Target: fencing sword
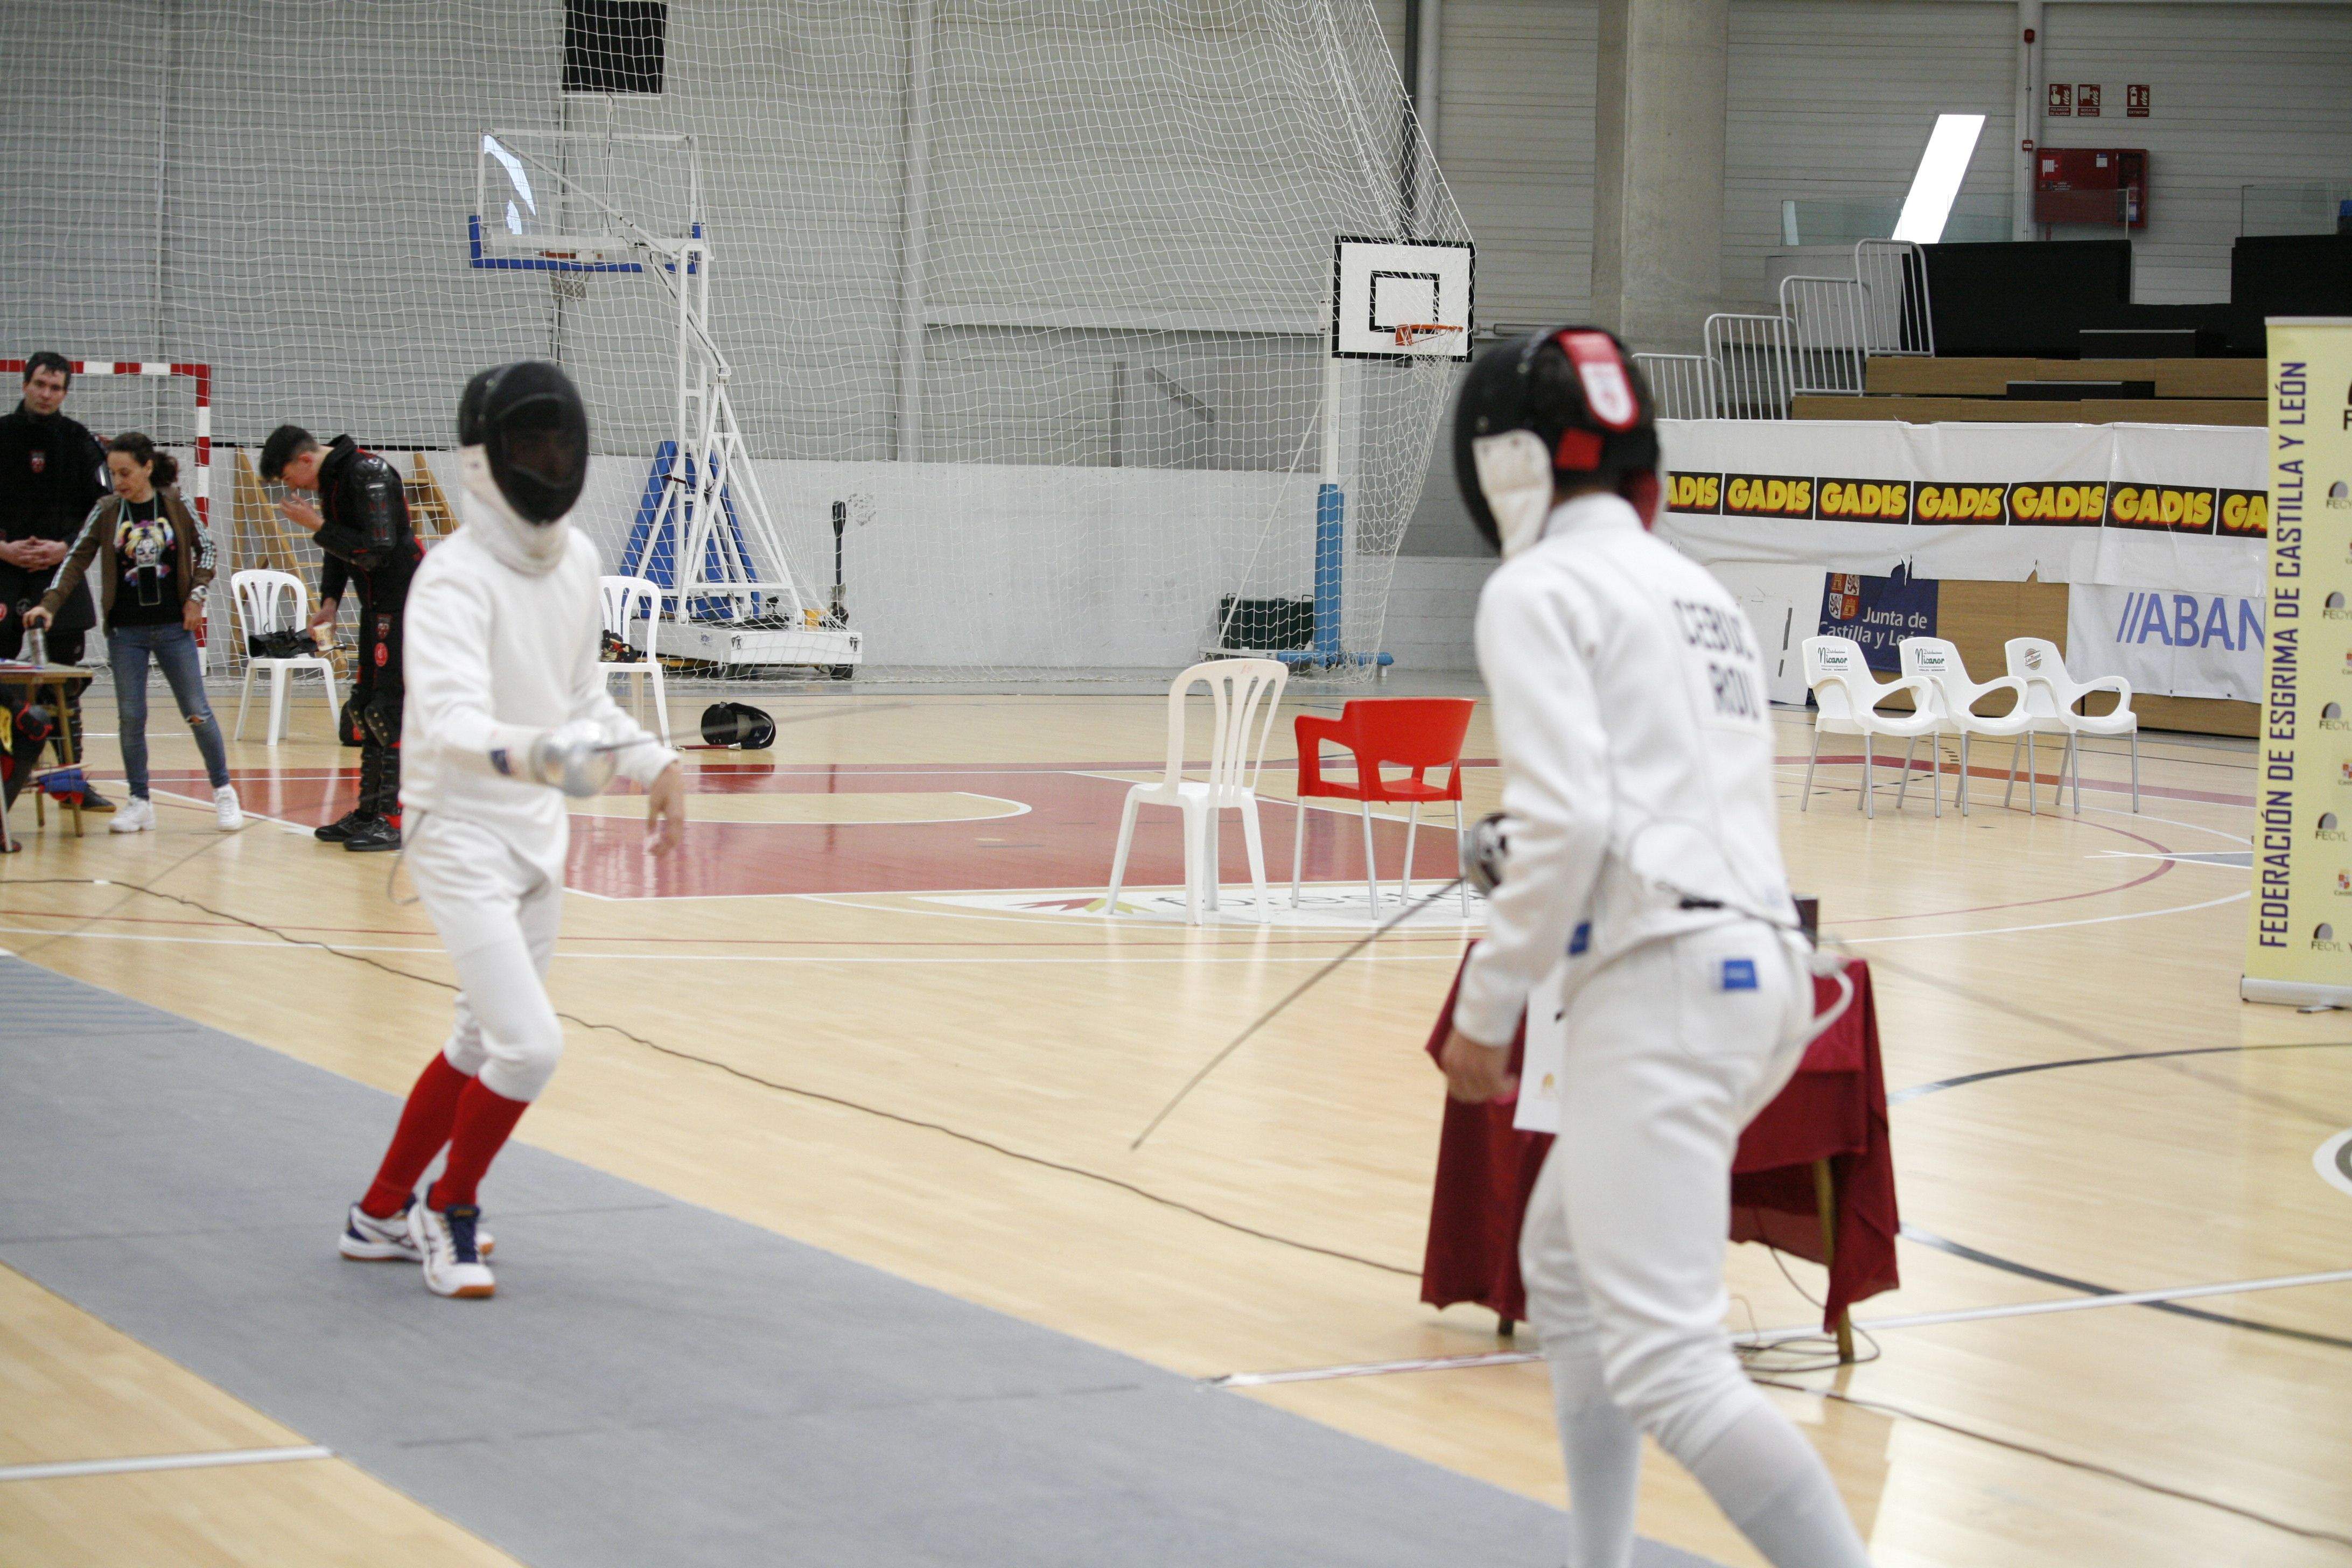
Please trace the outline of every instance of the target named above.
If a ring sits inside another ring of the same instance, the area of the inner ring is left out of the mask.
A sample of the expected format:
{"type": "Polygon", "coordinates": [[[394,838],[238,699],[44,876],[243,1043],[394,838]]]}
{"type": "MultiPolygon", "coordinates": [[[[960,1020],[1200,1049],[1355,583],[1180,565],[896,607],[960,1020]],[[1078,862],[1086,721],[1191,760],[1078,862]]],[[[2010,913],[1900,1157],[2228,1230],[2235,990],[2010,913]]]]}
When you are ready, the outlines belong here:
{"type": "Polygon", "coordinates": [[[1136,1152],[1202,1081],[1241,1048],[1256,1033],[1339,966],[1408,918],[1455,890],[1465,879],[1459,877],[1409,904],[1338,954],[1254,1021],[1192,1075],[1181,1089],[1165,1104],[1130,1144],[1130,1152],[1136,1152]]]}

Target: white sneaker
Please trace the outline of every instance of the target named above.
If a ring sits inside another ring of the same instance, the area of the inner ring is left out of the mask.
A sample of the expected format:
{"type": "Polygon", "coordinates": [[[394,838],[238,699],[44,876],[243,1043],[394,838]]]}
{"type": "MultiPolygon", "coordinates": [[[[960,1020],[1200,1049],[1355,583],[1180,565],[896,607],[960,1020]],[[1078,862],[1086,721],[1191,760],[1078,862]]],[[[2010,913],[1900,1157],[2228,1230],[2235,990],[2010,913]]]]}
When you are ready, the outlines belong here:
{"type": "Polygon", "coordinates": [[[419,1201],[408,1210],[408,1232],[420,1258],[425,1285],[435,1294],[447,1298],[485,1299],[495,1295],[495,1279],[478,1250],[476,1226],[480,1212],[477,1205],[451,1205],[447,1210],[436,1210],[419,1201]]]}
{"type": "Polygon", "coordinates": [[[213,792],[217,826],[222,832],[232,832],[240,829],[244,824],[244,816],[236,793],[233,785],[223,785],[213,792]]]}
{"type": "MultiPolygon", "coordinates": [[[[357,1203],[348,1208],[346,1228],[340,1238],[338,1249],[342,1258],[352,1260],[419,1262],[422,1257],[409,1231],[408,1210],[416,1201],[412,1198],[409,1205],[393,1215],[379,1219],[365,1213],[357,1203]]],[[[488,1231],[477,1229],[476,1245],[481,1256],[488,1258],[496,1245],[488,1231]]]]}
{"type": "Polygon", "coordinates": [[[110,834],[129,834],[150,830],[155,826],[155,817],[151,800],[145,797],[133,795],[125,800],[115,813],[108,826],[110,834]]]}

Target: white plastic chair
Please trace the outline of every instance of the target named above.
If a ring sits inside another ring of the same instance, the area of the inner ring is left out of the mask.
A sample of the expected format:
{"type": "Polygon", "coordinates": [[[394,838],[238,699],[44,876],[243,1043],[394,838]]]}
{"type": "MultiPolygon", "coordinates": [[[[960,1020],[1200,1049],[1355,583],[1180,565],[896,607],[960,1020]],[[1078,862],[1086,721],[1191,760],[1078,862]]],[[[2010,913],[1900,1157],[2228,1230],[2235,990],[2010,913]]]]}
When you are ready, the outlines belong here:
{"type": "MultiPolygon", "coordinates": [[[[2068,735],[2068,754],[2071,759],[2074,811],[2080,812],[2079,740],[2083,735],[2129,737],[2132,810],[2140,812],[2136,715],[2131,707],[2132,688],[2125,678],[2108,675],[2080,683],[2074,680],[2056,645],[2043,638],[2012,638],[2004,645],[2008,673],[2024,682],[2029,710],[2034,715],[2037,728],[2062,728],[2068,735]],[[2118,699],[2113,711],[2099,716],[2076,712],[2076,705],[2091,692],[2115,690],[2118,699]]],[[[2061,788],[2068,773],[2062,762],[2061,788]]]]}
{"type": "Polygon", "coordinates": [[[2011,745],[2011,773],[2013,785],[2020,737],[2030,742],[2033,724],[2023,682],[2008,675],[1979,685],[1969,676],[1955,645],[1939,638],[1903,638],[1897,644],[1903,675],[1926,680],[1933,690],[1941,725],[1959,733],[1959,777],[1955,795],[1963,816],[1969,812],[1969,739],[1974,734],[2010,739],[2011,745]],[[1975,712],[1975,703],[2000,690],[2013,693],[2011,709],[1996,716],[1975,712]]]}
{"type": "Polygon", "coordinates": [[[641,659],[605,663],[602,669],[608,683],[615,676],[628,675],[633,679],[633,699],[640,724],[643,719],[644,682],[650,681],[657,724],[656,734],[667,742],[668,726],[663,673],[655,642],[660,620],[661,591],[656,584],[643,577],[604,575],[598,581],[604,630],[628,647],[630,628],[641,604],[645,605],[645,647],[641,659]]]}
{"type": "Polygon", "coordinates": [[[1282,662],[1267,659],[1222,659],[1194,665],[1175,678],[1169,696],[1169,742],[1164,776],[1157,783],[1134,784],[1125,800],[1109,883],[1106,911],[1115,917],[1139,808],[1145,805],[1176,808],[1183,814],[1187,921],[1201,924],[1203,883],[1208,908],[1217,908],[1221,813],[1231,810],[1239,812],[1259,911],[1269,907],[1255,786],[1288,674],[1282,662]],[[1214,707],[1207,780],[1184,779],[1187,696],[1194,685],[1207,685],[1214,707]]]}
{"type": "MultiPolygon", "coordinates": [[[[1822,733],[1853,734],[1864,740],[1864,786],[1858,806],[1874,819],[1874,739],[1881,735],[1906,740],[1903,783],[1898,792],[1898,811],[1906,799],[1916,740],[1923,735],[1934,738],[1941,725],[1933,689],[1925,679],[1908,676],[1883,684],[1871,674],[1860,647],[1850,638],[1815,636],[1802,642],[1806,678],[1817,703],[1817,716],[1801,811],[1807,809],[1822,733]],[[1887,697],[1904,689],[1913,692],[1916,710],[1908,714],[1880,714],[1876,706],[1887,697]]],[[[1940,816],[1940,779],[1934,791],[1936,815],[1940,816]]]]}
{"type": "MultiPolygon", "coordinates": [[[[231,574],[231,592],[240,631],[249,649],[251,637],[277,631],[299,632],[306,628],[310,606],[306,584],[295,574],[270,569],[247,569],[231,574]]],[[[312,655],[277,658],[249,655],[241,690],[235,739],[242,740],[249,698],[257,673],[267,672],[270,679],[266,744],[275,747],[285,731],[289,688],[293,678],[307,671],[317,674],[325,685],[331,733],[335,722],[337,687],[333,665],[322,656],[312,655]]]]}

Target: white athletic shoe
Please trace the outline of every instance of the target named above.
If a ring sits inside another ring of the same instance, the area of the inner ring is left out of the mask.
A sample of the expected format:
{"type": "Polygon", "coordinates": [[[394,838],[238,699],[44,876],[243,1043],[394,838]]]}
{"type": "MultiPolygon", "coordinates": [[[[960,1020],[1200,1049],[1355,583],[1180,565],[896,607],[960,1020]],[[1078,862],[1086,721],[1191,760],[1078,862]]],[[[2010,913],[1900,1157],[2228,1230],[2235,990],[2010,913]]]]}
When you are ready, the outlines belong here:
{"type": "Polygon", "coordinates": [[[413,1204],[408,1212],[408,1231],[420,1258],[425,1282],[433,1294],[449,1298],[483,1299],[495,1295],[495,1279],[478,1248],[476,1227],[480,1210],[470,1204],[436,1211],[422,1202],[413,1204]]]}
{"type": "Polygon", "coordinates": [[[213,792],[217,826],[222,832],[232,832],[242,828],[245,819],[236,793],[233,785],[224,785],[213,792]]]}
{"type": "MultiPolygon", "coordinates": [[[[420,1262],[421,1255],[410,1234],[407,1205],[391,1216],[380,1219],[366,1214],[356,1203],[348,1209],[346,1227],[338,1243],[341,1256],[350,1260],[420,1262]]],[[[488,1258],[494,1247],[494,1239],[488,1231],[477,1228],[476,1246],[481,1256],[488,1258]]]]}
{"type": "Polygon", "coordinates": [[[131,834],[152,829],[156,824],[152,804],[148,798],[135,795],[125,800],[115,813],[108,827],[111,834],[131,834]]]}

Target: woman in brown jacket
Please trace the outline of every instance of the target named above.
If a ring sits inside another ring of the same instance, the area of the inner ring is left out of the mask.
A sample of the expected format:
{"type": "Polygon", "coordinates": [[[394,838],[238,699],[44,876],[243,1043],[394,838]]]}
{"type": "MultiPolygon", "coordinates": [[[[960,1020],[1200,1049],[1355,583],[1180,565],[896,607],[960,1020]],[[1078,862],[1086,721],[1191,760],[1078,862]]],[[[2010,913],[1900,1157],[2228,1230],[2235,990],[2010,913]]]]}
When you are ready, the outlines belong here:
{"type": "Polygon", "coordinates": [[[203,683],[202,655],[195,639],[214,573],[214,550],[208,531],[184,505],[174,487],[178,464],[142,434],[130,431],[110,442],[107,460],[114,494],[97,502],[37,608],[26,612],[26,628],[48,626],[58,608],[95,567],[117,698],[119,736],[131,798],[109,825],[110,833],[133,833],[153,827],[145,731],[150,658],[160,665],[182,713],[193,731],[213,788],[217,824],[224,832],[242,826],[242,812],[229,777],[224,744],[203,683]]]}

